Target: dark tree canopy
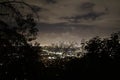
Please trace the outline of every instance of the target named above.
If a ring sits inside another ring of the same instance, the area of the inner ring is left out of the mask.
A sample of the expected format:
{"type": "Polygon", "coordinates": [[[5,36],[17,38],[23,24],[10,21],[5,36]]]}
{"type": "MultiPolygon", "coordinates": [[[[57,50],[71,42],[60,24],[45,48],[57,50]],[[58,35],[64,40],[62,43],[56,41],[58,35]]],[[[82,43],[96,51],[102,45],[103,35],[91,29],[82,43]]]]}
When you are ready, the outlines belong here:
{"type": "Polygon", "coordinates": [[[21,2],[5,0],[6,1],[2,0],[4,1],[0,1],[0,37],[0,80],[25,80],[23,79],[32,80],[39,80],[41,77],[41,70],[42,70],[44,66],[43,65],[39,60],[39,54],[41,51],[40,45],[39,47],[38,45],[32,46],[30,43],[29,45],[30,41],[34,40],[38,30],[37,29],[35,26],[36,26],[36,23],[32,14],[30,14],[24,15],[20,10],[20,8],[15,7],[18,5],[24,6],[25,5],[29,7],[30,7],[30,5],[21,1],[21,2]]]}

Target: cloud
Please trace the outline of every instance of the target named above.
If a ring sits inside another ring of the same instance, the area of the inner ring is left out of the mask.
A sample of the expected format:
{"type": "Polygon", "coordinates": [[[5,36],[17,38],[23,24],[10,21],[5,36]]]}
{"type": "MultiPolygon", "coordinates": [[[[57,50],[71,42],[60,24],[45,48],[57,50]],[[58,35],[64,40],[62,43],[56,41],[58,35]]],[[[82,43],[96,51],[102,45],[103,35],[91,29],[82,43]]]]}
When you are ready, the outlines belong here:
{"type": "Polygon", "coordinates": [[[44,0],[49,4],[54,4],[58,2],[55,0],[44,0]]]}
{"type": "Polygon", "coordinates": [[[93,7],[96,5],[94,3],[90,2],[85,2],[80,5],[80,9],[84,10],[89,11],[93,10],[93,7]]]}
{"type": "Polygon", "coordinates": [[[102,22],[98,24],[97,22],[95,23],[98,25],[94,25],[90,24],[92,25],[80,24],[82,25],[78,24],[79,25],[72,24],[68,25],[64,24],[41,24],[43,25],[39,26],[40,32],[39,30],[39,35],[37,36],[39,36],[37,40],[43,44],[49,44],[59,42],[59,41],[72,42],[72,41],[80,43],[78,42],[82,41],[80,40],[84,38],[86,40],[87,40],[91,38],[96,36],[105,37],[109,36],[112,33],[120,30],[120,27],[119,29],[118,25],[114,25],[114,28],[110,23],[109,25],[105,23],[104,24],[102,27],[100,26],[102,22]]]}
{"type": "Polygon", "coordinates": [[[74,1],[72,0],[69,2],[65,0],[60,1],[62,2],[58,1],[56,4],[52,5],[48,5],[46,8],[46,11],[42,11],[40,14],[41,17],[42,15],[41,22],[52,23],[53,23],[70,22],[68,21],[73,22],[79,22],[80,19],[84,19],[86,20],[90,19],[94,20],[98,17],[100,17],[105,14],[106,14],[105,10],[108,8],[105,8],[105,7],[100,10],[102,11],[99,11],[93,8],[97,7],[96,6],[96,5],[95,3],[86,1],[86,2],[82,0],[78,1],[80,0],[76,0],[74,1]]]}
{"type": "MultiPolygon", "coordinates": [[[[45,10],[40,11],[39,14],[40,18],[40,22],[49,23],[55,23],[70,22],[66,19],[64,19],[64,17],[69,18],[74,18],[75,22],[76,21],[76,18],[78,22],[78,18],[86,19],[87,18],[96,19],[97,17],[102,15],[103,13],[104,15],[104,10],[107,8],[102,5],[103,6],[97,6],[97,3],[93,2],[95,1],[85,0],[36,0],[36,4],[35,1],[31,0],[29,1],[27,0],[28,2],[33,3],[33,4],[38,6],[44,9],[45,10]]],[[[69,19],[72,20],[74,19],[69,19]]]]}
{"type": "Polygon", "coordinates": [[[39,12],[40,20],[38,25],[39,33],[38,41],[39,41],[46,44],[51,43],[57,41],[70,41],[74,40],[76,41],[80,41],[80,39],[84,38],[86,39],[91,38],[98,35],[104,37],[109,35],[110,33],[115,32],[120,30],[120,4],[119,6],[120,0],[81,0],[24,0],[26,1],[33,5],[37,6],[36,9],[40,10],[39,12]],[[42,9],[38,9],[39,6],[42,9]]]}
{"type": "Polygon", "coordinates": [[[87,20],[95,20],[100,17],[106,14],[104,13],[106,12],[98,12],[100,13],[94,12],[90,12],[82,15],[78,15],[73,17],[66,17],[62,18],[65,19],[69,21],[70,22],[76,23],[80,23],[82,19],[87,20]]]}

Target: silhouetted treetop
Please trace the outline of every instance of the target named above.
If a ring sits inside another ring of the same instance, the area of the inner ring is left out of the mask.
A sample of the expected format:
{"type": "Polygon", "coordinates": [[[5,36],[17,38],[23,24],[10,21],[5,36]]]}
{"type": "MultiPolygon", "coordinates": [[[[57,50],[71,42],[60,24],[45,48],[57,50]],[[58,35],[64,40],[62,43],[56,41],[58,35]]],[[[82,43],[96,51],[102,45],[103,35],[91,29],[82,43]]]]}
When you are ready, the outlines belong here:
{"type": "Polygon", "coordinates": [[[24,12],[21,11],[21,8],[17,7],[17,5],[20,6],[18,5],[24,6],[25,5],[31,8],[32,7],[28,4],[24,2],[20,1],[21,2],[16,1],[2,0],[4,1],[0,1],[0,80],[25,80],[23,79],[32,80],[39,80],[41,76],[41,71],[44,67],[44,66],[39,60],[39,55],[41,52],[41,48],[39,45],[35,44],[35,46],[31,45],[30,42],[31,41],[35,39],[36,39],[36,37],[38,30],[36,27],[36,23],[35,19],[33,15],[33,13],[29,13],[24,15],[24,12]]]}
{"type": "Polygon", "coordinates": [[[7,23],[11,29],[15,29],[18,33],[24,36],[25,36],[26,40],[29,41],[36,39],[35,35],[36,36],[38,31],[38,29],[34,27],[36,27],[36,23],[35,18],[38,19],[34,16],[36,15],[37,17],[37,13],[35,12],[34,11],[34,7],[33,9],[32,5],[30,5],[22,1],[11,1],[7,0],[5,1],[1,1],[0,4],[0,12],[1,10],[0,15],[0,20],[4,22],[5,23],[7,23]],[[24,11],[21,10],[23,9],[24,11]],[[29,11],[30,10],[32,11],[29,11]]]}

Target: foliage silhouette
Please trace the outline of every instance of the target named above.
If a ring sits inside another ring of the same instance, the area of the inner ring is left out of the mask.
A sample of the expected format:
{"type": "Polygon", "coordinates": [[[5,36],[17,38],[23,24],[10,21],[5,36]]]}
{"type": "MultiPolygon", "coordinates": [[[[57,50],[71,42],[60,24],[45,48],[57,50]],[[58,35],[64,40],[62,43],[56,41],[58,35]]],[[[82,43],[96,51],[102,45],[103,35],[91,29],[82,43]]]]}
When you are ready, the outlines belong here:
{"type": "Polygon", "coordinates": [[[100,78],[103,79],[105,78],[103,77],[112,78],[119,78],[118,74],[116,73],[119,73],[120,69],[119,66],[120,68],[120,53],[119,55],[120,51],[120,33],[118,32],[116,33],[111,34],[110,38],[107,38],[103,39],[99,37],[98,36],[93,38],[87,42],[86,43],[85,49],[86,51],[85,55],[82,58],[78,59],[73,59],[66,64],[67,70],[66,68],[66,73],[67,77],[71,76],[71,78],[86,79],[84,78],[88,77],[92,79],[95,79],[95,76],[100,78]]]}
{"type": "MultiPolygon", "coordinates": [[[[0,2],[0,8],[1,6],[5,10],[3,14],[9,14],[13,13],[15,14],[11,17],[7,15],[1,15],[0,13],[0,75],[0,80],[25,80],[23,79],[32,80],[39,80],[41,79],[43,74],[41,70],[45,69],[44,68],[44,65],[39,60],[39,53],[41,52],[41,48],[37,45],[34,46],[30,44],[30,41],[34,40],[38,30],[37,29],[35,26],[36,24],[34,20],[34,19],[31,14],[26,15],[25,17],[23,16],[21,11],[17,10],[20,9],[15,7],[13,3],[17,3],[16,2],[12,2],[8,0],[7,2],[5,1],[0,2]],[[13,23],[12,24],[10,20],[7,20],[9,17],[12,21],[13,19],[13,23]],[[7,12],[7,10],[9,11],[11,12],[7,12]],[[1,18],[2,17],[4,17],[4,18],[1,18]],[[5,17],[7,17],[6,19],[5,17]]],[[[21,3],[22,2],[17,2],[19,3],[21,3]]],[[[23,3],[22,5],[24,5],[23,3]]]]}

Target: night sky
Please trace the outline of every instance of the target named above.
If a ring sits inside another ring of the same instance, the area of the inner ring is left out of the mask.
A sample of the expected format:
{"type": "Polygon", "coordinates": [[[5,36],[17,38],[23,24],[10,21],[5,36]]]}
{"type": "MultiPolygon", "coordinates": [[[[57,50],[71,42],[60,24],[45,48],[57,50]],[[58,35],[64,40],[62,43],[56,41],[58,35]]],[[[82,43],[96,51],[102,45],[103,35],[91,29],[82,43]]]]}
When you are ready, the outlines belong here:
{"type": "Polygon", "coordinates": [[[26,2],[32,5],[38,13],[39,17],[39,21],[37,27],[39,30],[38,37],[37,41],[38,41],[43,45],[48,45],[52,43],[61,42],[63,41],[68,42],[80,42],[82,38],[86,39],[86,40],[96,36],[106,37],[112,33],[118,31],[120,31],[120,0],[23,0],[26,2]]]}

